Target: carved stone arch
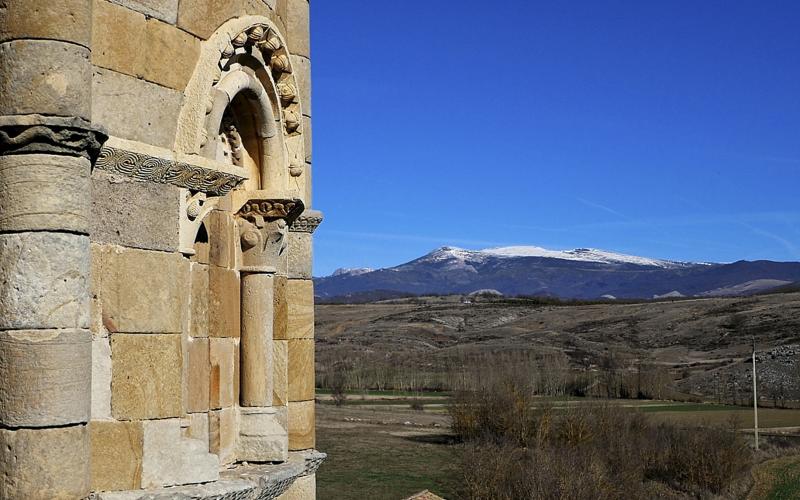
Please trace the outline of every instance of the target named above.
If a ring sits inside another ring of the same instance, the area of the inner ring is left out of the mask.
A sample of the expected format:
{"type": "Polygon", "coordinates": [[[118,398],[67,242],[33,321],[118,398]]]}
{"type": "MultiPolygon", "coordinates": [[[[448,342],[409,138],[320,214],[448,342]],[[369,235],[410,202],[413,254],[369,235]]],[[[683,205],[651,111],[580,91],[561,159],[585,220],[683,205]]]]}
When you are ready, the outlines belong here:
{"type": "Polygon", "coordinates": [[[273,187],[303,196],[306,177],[304,170],[305,160],[305,143],[303,137],[302,103],[299,97],[298,84],[284,37],[271,20],[262,16],[246,16],[226,22],[202,45],[200,59],[191,80],[187,86],[176,137],[175,148],[180,153],[209,155],[214,148],[211,144],[225,110],[224,104],[227,97],[227,107],[240,97],[250,98],[260,122],[259,129],[266,154],[262,158],[262,181],[266,181],[264,171],[271,184],[279,183],[273,187]]]}
{"type": "MultiPolygon", "coordinates": [[[[211,160],[220,160],[222,147],[221,140],[217,132],[224,128],[223,120],[237,104],[246,106],[245,112],[252,113],[255,118],[252,125],[255,144],[245,144],[249,139],[241,135],[235,139],[240,143],[232,152],[234,165],[247,168],[242,162],[242,151],[248,149],[258,155],[255,164],[257,168],[248,170],[249,179],[245,187],[249,189],[276,188],[284,192],[287,188],[286,149],[280,129],[281,119],[275,115],[275,107],[263,85],[252,69],[244,66],[225,75],[213,89],[211,109],[206,118],[207,138],[201,149],[202,154],[211,160]]],[[[243,130],[237,130],[236,134],[243,134],[243,130]]]]}

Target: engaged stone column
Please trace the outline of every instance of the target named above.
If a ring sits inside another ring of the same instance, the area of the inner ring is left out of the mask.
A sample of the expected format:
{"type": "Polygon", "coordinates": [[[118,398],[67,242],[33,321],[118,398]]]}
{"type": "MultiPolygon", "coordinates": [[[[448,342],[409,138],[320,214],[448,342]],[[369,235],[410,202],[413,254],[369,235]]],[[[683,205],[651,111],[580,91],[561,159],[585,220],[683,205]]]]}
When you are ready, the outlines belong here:
{"type": "Polygon", "coordinates": [[[86,424],[90,418],[91,336],[89,329],[89,180],[91,165],[105,137],[91,127],[91,0],[4,0],[0,4],[0,498],[48,499],[53,498],[82,498],[89,494],[89,438],[86,424]]]}
{"type": "Polygon", "coordinates": [[[273,406],[274,402],[274,289],[275,275],[278,270],[286,268],[288,218],[303,210],[302,205],[290,200],[261,200],[257,198],[249,200],[238,213],[241,242],[241,298],[240,389],[239,430],[235,455],[238,460],[254,462],[275,462],[288,460],[288,416],[286,407],[273,406]]]}

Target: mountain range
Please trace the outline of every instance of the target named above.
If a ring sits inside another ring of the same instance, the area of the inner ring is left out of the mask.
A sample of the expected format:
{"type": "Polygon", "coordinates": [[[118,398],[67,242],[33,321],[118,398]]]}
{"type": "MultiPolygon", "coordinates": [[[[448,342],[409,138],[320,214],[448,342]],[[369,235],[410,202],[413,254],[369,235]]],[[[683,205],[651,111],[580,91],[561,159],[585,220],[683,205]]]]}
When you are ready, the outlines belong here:
{"type": "Polygon", "coordinates": [[[455,247],[442,247],[412,261],[393,267],[374,270],[369,268],[339,269],[330,276],[315,278],[315,293],[320,299],[377,298],[390,298],[394,296],[436,294],[467,294],[481,290],[497,291],[505,295],[548,296],[569,299],[647,299],[665,297],[747,295],[787,286],[800,281],[800,262],[740,261],[731,263],[683,262],[635,256],[595,249],[553,250],[532,246],[516,246],[479,250],[468,250],[455,247]]]}

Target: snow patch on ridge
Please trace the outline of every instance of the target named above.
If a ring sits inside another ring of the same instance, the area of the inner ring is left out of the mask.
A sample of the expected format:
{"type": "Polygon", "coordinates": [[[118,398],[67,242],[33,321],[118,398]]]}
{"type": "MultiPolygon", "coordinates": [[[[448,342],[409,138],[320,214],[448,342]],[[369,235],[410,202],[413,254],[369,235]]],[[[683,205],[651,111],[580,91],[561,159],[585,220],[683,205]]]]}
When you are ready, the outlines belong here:
{"type": "Polygon", "coordinates": [[[635,256],[589,248],[581,248],[570,250],[552,250],[534,246],[515,246],[491,248],[480,250],[468,250],[456,247],[445,246],[436,250],[415,262],[447,262],[449,268],[460,268],[465,269],[472,268],[471,263],[480,263],[491,257],[507,258],[530,257],[549,258],[574,261],[593,262],[611,264],[630,264],[663,268],[677,268],[697,265],[693,263],[666,260],[635,256]]]}
{"type": "Polygon", "coordinates": [[[500,257],[535,257],[552,258],[565,260],[617,264],[630,264],[666,268],[686,267],[695,264],[691,263],[658,259],[630,255],[589,248],[581,248],[570,250],[551,250],[534,246],[511,246],[509,247],[492,248],[479,251],[483,253],[500,257]]]}
{"type": "Polygon", "coordinates": [[[331,276],[341,276],[345,275],[350,276],[355,276],[372,272],[375,270],[371,268],[339,268],[334,271],[331,276]]]}

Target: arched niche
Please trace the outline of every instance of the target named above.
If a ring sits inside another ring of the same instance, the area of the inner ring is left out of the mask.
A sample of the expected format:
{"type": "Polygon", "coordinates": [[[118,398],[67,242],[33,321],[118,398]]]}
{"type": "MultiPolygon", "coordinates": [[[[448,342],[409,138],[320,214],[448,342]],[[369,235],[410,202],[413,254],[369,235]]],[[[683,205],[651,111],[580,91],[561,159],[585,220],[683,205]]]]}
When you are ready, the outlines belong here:
{"type": "Polygon", "coordinates": [[[211,109],[206,118],[206,131],[207,139],[201,150],[202,154],[212,160],[236,166],[245,170],[249,178],[243,186],[245,190],[276,189],[285,192],[287,188],[288,162],[284,138],[280,131],[281,121],[266,90],[251,68],[241,67],[227,73],[213,89],[211,109]]]}
{"type": "Polygon", "coordinates": [[[209,159],[238,167],[250,178],[243,187],[247,190],[260,189],[276,190],[302,197],[306,191],[305,144],[303,137],[302,111],[297,82],[283,36],[269,19],[259,16],[247,16],[225,22],[202,46],[198,65],[184,93],[186,98],[181,112],[175,145],[176,151],[189,154],[199,154],[209,159]]]}

